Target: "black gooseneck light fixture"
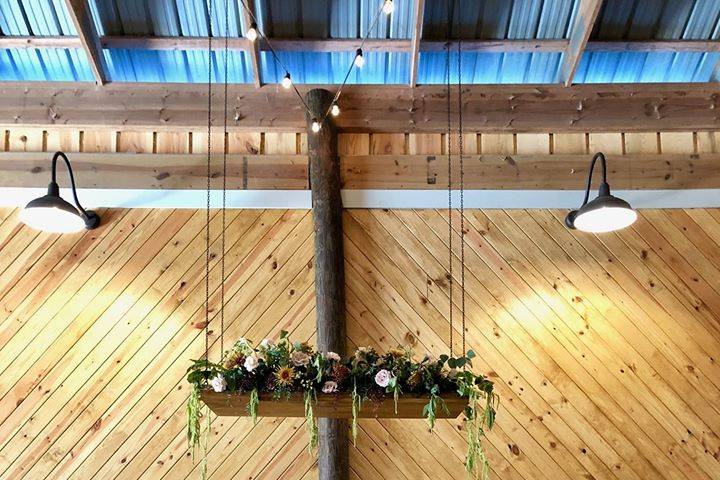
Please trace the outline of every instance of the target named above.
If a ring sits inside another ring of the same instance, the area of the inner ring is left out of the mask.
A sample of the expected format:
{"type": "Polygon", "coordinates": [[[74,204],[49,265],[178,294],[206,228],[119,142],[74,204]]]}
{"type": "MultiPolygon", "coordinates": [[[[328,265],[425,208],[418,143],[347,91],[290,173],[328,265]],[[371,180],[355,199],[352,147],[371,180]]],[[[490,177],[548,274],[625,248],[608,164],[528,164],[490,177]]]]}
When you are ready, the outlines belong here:
{"type": "Polygon", "coordinates": [[[83,229],[95,229],[100,223],[100,217],[95,212],[83,209],[78,199],[74,177],[70,163],[66,155],[59,151],[53,155],[51,169],[51,181],[46,195],[35,199],[29,202],[20,214],[21,221],[32,228],[48,232],[63,233],[77,232],[83,229]],[[68,170],[75,206],[61,198],[58,184],[56,179],[57,158],[63,158],[68,170]]]}
{"type": "Polygon", "coordinates": [[[627,202],[610,194],[610,189],[607,181],[606,160],[603,153],[596,153],[592,159],[588,176],[583,203],[579,209],[570,211],[564,220],[567,228],[594,233],[610,232],[624,228],[632,224],[637,219],[637,214],[627,202]],[[602,180],[597,197],[588,202],[594,168],[597,160],[600,160],[602,168],[602,180]]]}

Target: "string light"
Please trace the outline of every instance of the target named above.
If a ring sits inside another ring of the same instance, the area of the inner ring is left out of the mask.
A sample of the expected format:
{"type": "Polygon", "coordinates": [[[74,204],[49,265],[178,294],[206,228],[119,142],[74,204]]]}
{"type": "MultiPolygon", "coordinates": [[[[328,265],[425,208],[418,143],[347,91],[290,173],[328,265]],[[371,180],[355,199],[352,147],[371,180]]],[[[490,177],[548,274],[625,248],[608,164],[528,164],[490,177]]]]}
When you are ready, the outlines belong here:
{"type": "Polygon", "coordinates": [[[356,67],[361,68],[364,66],[365,62],[363,55],[363,52],[361,48],[356,49],[356,56],[354,60],[354,63],[356,67]]]}
{"type": "Polygon", "coordinates": [[[333,103],[330,111],[331,115],[335,117],[339,116],[340,112],[340,110],[339,106],[335,103],[333,103]]]}
{"type": "Polygon", "coordinates": [[[311,127],[312,132],[317,133],[319,132],[321,128],[321,124],[318,122],[317,118],[313,118],[312,124],[311,127]]]}
{"type": "Polygon", "coordinates": [[[292,81],[290,73],[286,73],[286,74],[281,81],[281,85],[286,89],[290,89],[292,85],[292,81]]]}
{"type": "Polygon", "coordinates": [[[385,1],[382,7],[382,10],[386,15],[390,15],[394,10],[394,4],[392,0],[385,0],[385,1]]]}
{"type": "Polygon", "coordinates": [[[245,36],[246,38],[252,42],[255,42],[258,37],[257,23],[253,22],[252,21],[250,28],[246,31],[245,36]]]}

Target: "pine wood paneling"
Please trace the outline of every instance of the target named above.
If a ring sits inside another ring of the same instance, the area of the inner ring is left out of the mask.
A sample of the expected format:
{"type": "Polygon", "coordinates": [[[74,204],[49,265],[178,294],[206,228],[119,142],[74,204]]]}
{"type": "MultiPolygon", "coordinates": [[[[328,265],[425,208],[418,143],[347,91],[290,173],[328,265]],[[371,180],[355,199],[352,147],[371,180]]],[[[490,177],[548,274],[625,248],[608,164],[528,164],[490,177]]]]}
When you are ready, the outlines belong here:
{"type": "MultiPolygon", "coordinates": [[[[454,288],[453,350],[460,352],[464,330],[467,346],[478,353],[477,367],[494,379],[502,400],[498,423],[486,442],[493,478],[517,480],[554,479],[720,479],[720,323],[720,210],[646,210],[630,229],[598,237],[566,230],[561,222],[565,212],[541,210],[466,211],[467,319],[462,330],[459,287],[454,288]]],[[[186,451],[184,403],[189,392],[183,376],[189,359],[204,354],[204,210],[105,210],[101,227],[88,233],[58,236],[35,232],[18,224],[18,210],[0,210],[0,479],[178,479],[199,477],[199,466],[186,451]]],[[[344,217],[348,343],[385,349],[400,343],[437,354],[449,349],[448,219],[446,210],[348,210],[344,217]]],[[[313,225],[308,211],[227,211],[225,346],[241,335],[260,339],[286,328],[298,339],[314,340],[313,225]]],[[[442,419],[431,436],[423,421],[361,420],[360,435],[350,453],[352,479],[462,479],[465,444],[462,421],[442,419]]],[[[316,479],[315,457],[307,451],[303,419],[263,418],[253,427],[251,419],[213,416],[209,447],[209,478],[316,479]]],[[[421,152],[439,147],[438,138],[375,136],[341,139],[344,154],[421,152]]],[[[219,356],[220,212],[211,211],[211,357],[219,356]]],[[[495,148],[540,151],[559,147],[573,153],[584,148],[585,139],[558,135],[551,138],[493,138],[495,148]]],[[[179,152],[191,145],[183,139],[157,136],[155,149],[179,152]]],[[[460,280],[459,215],[454,212],[453,279],[460,280]]],[[[659,138],[626,135],[626,148],[658,147],[659,138]]],[[[239,150],[263,147],[260,137],[232,137],[239,150]]],[[[99,133],[92,148],[116,148],[117,135],[99,133]]],[[[291,150],[303,144],[297,136],[271,139],[291,150]]],[[[688,146],[688,138],[662,137],[663,150],[671,141],[688,146]]]]}

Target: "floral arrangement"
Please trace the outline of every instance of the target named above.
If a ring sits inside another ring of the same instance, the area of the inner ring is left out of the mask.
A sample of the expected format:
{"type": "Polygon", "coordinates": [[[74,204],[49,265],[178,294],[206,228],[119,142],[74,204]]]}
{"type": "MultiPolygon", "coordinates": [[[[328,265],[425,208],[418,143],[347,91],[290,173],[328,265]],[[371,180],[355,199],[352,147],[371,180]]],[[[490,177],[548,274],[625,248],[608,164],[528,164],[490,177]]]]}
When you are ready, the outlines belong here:
{"type": "Polygon", "coordinates": [[[442,396],[458,395],[469,400],[464,412],[466,422],[468,445],[466,469],[470,475],[488,477],[488,464],[481,442],[487,429],[491,429],[494,423],[498,399],[493,390],[493,382],[468,370],[475,355],[472,351],[456,358],[445,355],[435,358],[428,354],[416,361],[411,348],[396,348],[383,355],[368,347],[360,347],[347,359],[334,352],[317,352],[306,342],[291,342],[284,330],[276,343],[266,339],[256,346],[242,337],[226,352],[221,363],[211,363],[205,359],[195,360],[188,370],[187,379],[193,387],[188,402],[188,440],[192,449],[201,444],[201,421],[200,394],[202,390],[249,394],[248,413],[256,423],[260,394],[271,394],[273,399],[280,400],[301,393],[304,399],[310,449],[317,445],[318,432],[313,409],[319,395],[352,395],[352,412],[351,435],[355,441],[358,415],[365,402],[379,404],[389,398],[394,400],[396,414],[398,401],[403,395],[426,396],[428,401],[422,412],[432,431],[439,411],[448,411],[442,396]]]}

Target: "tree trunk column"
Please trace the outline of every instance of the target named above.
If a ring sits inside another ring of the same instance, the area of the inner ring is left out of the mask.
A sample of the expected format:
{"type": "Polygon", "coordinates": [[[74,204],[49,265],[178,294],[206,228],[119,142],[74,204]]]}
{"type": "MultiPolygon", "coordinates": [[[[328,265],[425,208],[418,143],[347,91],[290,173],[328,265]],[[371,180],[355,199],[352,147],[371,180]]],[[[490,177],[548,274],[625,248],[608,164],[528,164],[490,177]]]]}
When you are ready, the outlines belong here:
{"type": "MultiPolygon", "coordinates": [[[[346,352],[346,329],[344,263],[340,167],[337,152],[337,133],[331,117],[325,119],[318,133],[311,130],[313,119],[322,120],[332,101],[332,93],[323,89],[314,89],[307,93],[306,101],[311,113],[307,114],[308,148],[315,237],[315,275],[317,342],[318,352],[332,351],[344,356],[346,352]]],[[[319,430],[319,445],[318,464],[320,480],[347,480],[349,476],[347,420],[320,418],[318,422],[319,430]]]]}

